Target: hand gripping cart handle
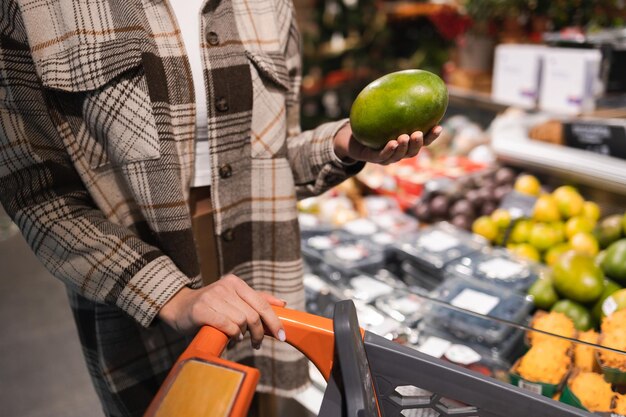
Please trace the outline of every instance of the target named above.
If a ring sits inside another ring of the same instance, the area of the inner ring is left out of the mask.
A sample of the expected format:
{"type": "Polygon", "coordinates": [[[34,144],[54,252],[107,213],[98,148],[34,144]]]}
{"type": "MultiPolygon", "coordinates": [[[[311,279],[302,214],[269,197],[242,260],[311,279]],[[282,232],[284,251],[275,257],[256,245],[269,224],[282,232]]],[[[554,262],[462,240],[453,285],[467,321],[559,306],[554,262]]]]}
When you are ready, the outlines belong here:
{"type": "MultiPolygon", "coordinates": [[[[384,417],[433,415],[463,417],[589,416],[586,412],[467,370],[390,341],[360,328],[352,301],[348,300],[336,303],[333,320],[289,309],[274,308],[284,326],[288,343],[298,349],[314,363],[328,382],[319,415],[325,417],[384,417]]],[[[259,378],[259,370],[219,358],[228,341],[227,336],[214,328],[203,327],[173,367],[147,411],[144,417],[242,417],[246,415],[259,378]]]]}

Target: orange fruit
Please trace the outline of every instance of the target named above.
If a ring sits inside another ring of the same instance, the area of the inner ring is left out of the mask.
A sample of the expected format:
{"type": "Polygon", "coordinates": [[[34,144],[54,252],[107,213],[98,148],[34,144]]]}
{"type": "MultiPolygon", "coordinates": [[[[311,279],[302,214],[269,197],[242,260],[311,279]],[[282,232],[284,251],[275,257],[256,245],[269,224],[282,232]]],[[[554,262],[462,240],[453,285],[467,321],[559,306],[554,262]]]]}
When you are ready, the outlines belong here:
{"type": "Polygon", "coordinates": [[[573,216],[576,216],[582,213],[584,204],[584,200],[582,197],[573,187],[564,186],[556,189],[552,194],[557,204],[560,213],[563,218],[569,218],[573,216]]]}
{"type": "Polygon", "coordinates": [[[594,225],[601,216],[601,211],[599,206],[597,203],[590,201],[585,201],[583,205],[583,209],[581,215],[594,221],[594,225]]]}
{"type": "Polygon", "coordinates": [[[359,94],[353,103],[350,114],[350,121],[353,134],[356,140],[366,146],[376,149],[382,149],[390,140],[394,140],[402,134],[410,134],[418,130],[425,134],[438,124],[445,112],[448,104],[448,92],[445,84],[441,78],[430,72],[416,69],[393,72],[382,76],[365,87],[359,94]]]}
{"type": "Polygon", "coordinates": [[[593,257],[599,253],[599,246],[598,242],[592,234],[584,232],[580,232],[573,235],[569,242],[571,247],[575,252],[593,257]]]}
{"type": "Polygon", "coordinates": [[[569,240],[576,234],[580,232],[589,233],[593,231],[595,224],[590,218],[582,216],[576,216],[568,219],[565,225],[565,234],[569,240]]]}
{"type": "Polygon", "coordinates": [[[560,220],[560,212],[556,200],[552,196],[548,194],[544,194],[539,197],[536,202],[533,209],[533,219],[542,222],[555,222],[560,220]]]}
{"type": "Polygon", "coordinates": [[[559,238],[557,233],[554,228],[546,224],[542,223],[538,223],[533,225],[529,238],[529,243],[537,249],[537,250],[542,251],[546,250],[559,243],[559,238]]]}
{"type": "Polygon", "coordinates": [[[476,234],[482,236],[491,242],[492,242],[497,238],[499,230],[495,222],[488,216],[481,216],[475,220],[472,226],[472,231],[476,234]]]}
{"type": "Polygon", "coordinates": [[[539,181],[535,176],[527,174],[519,176],[515,182],[514,187],[515,191],[520,193],[529,195],[534,196],[538,196],[541,191],[541,185],[539,181]]]}

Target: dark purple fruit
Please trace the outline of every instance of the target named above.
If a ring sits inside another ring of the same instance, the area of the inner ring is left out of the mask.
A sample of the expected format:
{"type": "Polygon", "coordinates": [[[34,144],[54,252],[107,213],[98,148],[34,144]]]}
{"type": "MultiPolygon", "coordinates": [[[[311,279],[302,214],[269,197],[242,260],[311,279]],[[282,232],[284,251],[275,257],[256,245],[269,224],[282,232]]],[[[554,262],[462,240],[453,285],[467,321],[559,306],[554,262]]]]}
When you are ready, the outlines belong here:
{"type": "Polygon", "coordinates": [[[498,169],[495,174],[495,182],[499,185],[509,184],[513,184],[513,183],[515,179],[515,174],[513,170],[509,168],[504,167],[499,169],[498,169]]]}
{"type": "Polygon", "coordinates": [[[481,209],[481,214],[484,215],[489,215],[497,208],[497,204],[492,201],[488,201],[484,203],[481,209]]]}
{"type": "Polygon", "coordinates": [[[438,195],[431,200],[429,205],[431,214],[434,217],[446,217],[448,212],[449,206],[449,199],[444,195],[438,195]]]}
{"type": "Polygon", "coordinates": [[[508,194],[512,191],[512,189],[511,185],[501,185],[494,190],[494,197],[498,202],[500,201],[508,194]]]}
{"type": "Polygon", "coordinates": [[[451,217],[455,217],[459,215],[463,215],[466,217],[473,217],[475,214],[473,205],[466,199],[460,199],[454,203],[451,207],[449,213],[451,217]]]}
{"type": "Polygon", "coordinates": [[[493,194],[494,190],[490,188],[482,188],[478,190],[479,195],[482,200],[483,204],[490,202],[494,202],[494,196],[493,194]]]}
{"type": "Polygon", "coordinates": [[[482,204],[484,200],[483,199],[480,195],[479,190],[474,189],[474,190],[468,190],[465,196],[466,200],[470,202],[475,208],[479,208],[482,204]]]}
{"type": "Polygon", "coordinates": [[[427,202],[421,201],[414,207],[413,211],[414,215],[418,218],[418,220],[425,222],[429,222],[431,220],[429,204],[427,202]]]}
{"type": "Polygon", "coordinates": [[[455,216],[451,219],[451,223],[456,226],[463,229],[468,230],[472,229],[471,228],[472,222],[471,218],[468,217],[460,214],[455,216]]]}

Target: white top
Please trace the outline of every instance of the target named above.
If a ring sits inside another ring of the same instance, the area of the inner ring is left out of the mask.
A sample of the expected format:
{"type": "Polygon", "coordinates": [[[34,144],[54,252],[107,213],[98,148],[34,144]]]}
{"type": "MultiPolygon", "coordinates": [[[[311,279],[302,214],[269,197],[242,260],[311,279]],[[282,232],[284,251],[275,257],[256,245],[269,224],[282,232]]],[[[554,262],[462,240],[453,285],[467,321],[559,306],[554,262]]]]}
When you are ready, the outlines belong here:
{"type": "Polygon", "coordinates": [[[211,161],[209,151],[207,123],[207,104],[201,53],[200,10],[204,0],[171,0],[170,3],[177,19],[191,68],[195,93],[196,111],[196,137],[195,146],[196,150],[195,171],[192,187],[211,185],[211,161]]]}

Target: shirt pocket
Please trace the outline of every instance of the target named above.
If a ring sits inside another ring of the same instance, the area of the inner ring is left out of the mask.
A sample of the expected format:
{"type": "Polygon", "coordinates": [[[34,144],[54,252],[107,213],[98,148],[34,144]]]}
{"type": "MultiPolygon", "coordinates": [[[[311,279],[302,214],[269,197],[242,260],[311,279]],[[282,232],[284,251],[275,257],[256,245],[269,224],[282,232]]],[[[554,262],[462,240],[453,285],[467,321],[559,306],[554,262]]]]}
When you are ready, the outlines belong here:
{"type": "Polygon", "coordinates": [[[38,60],[36,66],[44,88],[49,90],[57,105],[72,129],[72,135],[62,135],[69,152],[76,158],[84,158],[92,169],[108,165],[119,165],[160,158],[160,143],[142,59],[141,39],[118,39],[94,44],[83,44],[71,47],[38,60]]]}
{"type": "Polygon", "coordinates": [[[254,93],[251,133],[251,158],[276,158],[285,157],[287,153],[286,144],[287,131],[286,108],[290,87],[290,79],[284,56],[280,53],[247,50],[246,54],[253,67],[252,82],[254,93]]]}

